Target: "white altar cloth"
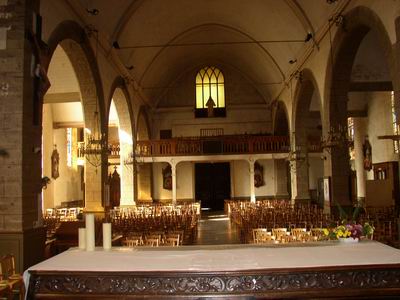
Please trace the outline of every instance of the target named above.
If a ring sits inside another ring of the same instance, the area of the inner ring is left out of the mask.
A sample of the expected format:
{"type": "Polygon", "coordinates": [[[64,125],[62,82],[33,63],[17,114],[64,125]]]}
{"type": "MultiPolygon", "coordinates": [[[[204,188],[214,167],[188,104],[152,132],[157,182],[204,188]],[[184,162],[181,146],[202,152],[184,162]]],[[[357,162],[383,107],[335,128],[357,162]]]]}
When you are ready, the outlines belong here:
{"type": "Polygon", "coordinates": [[[185,246],[177,248],[170,247],[166,248],[125,248],[121,247],[106,251],[98,247],[93,253],[73,248],[38,264],[31,267],[27,270],[48,271],[129,271],[133,272],[138,271],[154,272],[159,271],[230,271],[285,268],[320,267],[358,265],[391,264],[400,264],[400,250],[391,247],[374,241],[363,241],[355,244],[350,244],[335,242],[320,243],[309,246],[305,244],[287,246],[265,247],[243,245],[234,247],[227,246],[221,247],[205,247],[185,246]]]}
{"type": "Polygon", "coordinates": [[[259,245],[243,245],[195,246],[148,248],[130,248],[116,247],[106,251],[98,247],[94,252],[88,252],[77,248],[73,248],[49,259],[33,266],[24,272],[24,279],[27,292],[29,283],[30,271],[57,271],[61,272],[76,271],[111,272],[128,272],[197,271],[201,272],[224,271],[235,271],[290,268],[345,266],[393,264],[400,264],[400,250],[391,247],[374,241],[364,241],[354,244],[335,242],[304,244],[271,245],[267,246],[259,245]]]}

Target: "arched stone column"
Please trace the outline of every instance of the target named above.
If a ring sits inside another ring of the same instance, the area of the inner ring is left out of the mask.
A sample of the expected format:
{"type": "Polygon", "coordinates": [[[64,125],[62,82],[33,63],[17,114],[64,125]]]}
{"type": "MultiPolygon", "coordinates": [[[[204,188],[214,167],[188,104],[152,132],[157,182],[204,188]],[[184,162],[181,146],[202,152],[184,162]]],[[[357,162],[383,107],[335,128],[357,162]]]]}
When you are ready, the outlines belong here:
{"type": "MultiPolygon", "coordinates": [[[[153,197],[153,190],[152,192],[153,184],[153,172],[152,163],[142,163],[138,166],[137,179],[136,177],[137,187],[137,199],[144,201],[152,201],[153,197]]],[[[139,111],[137,122],[137,129],[136,133],[137,137],[137,141],[148,140],[151,138],[151,134],[149,125],[145,109],[142,106],[139,111]]]]}
{"type": "Polygon", "coordinates": [[[134,125],[133,113],[129,96],[123,79],[119,77],[113,83],[109,100],[109,108],[112,100],[114,101],[119,121],[119,125],[118,129],[119,133],[120,151],[121,184],[121,198],[120,205],[123,206],[135,205],[134,196],[134,171],[135,165],[127,165],[123,162],[133,153],[133,140],[134,132],[133,123],[134,125]]]}
{"type": "MultiPolygon", "coordinates": [[[[325,99],[328,99],[324,106],[324,113],[326,122],[324,124],[324,134],[328,132],[330,127],[337,128],[339,125],[347,129],[347,107],[348,95],[351,79],[351,74],[353,63],[359,47],[366,34],[371,31],[376,31],[381,45],[384,50],[382,54],[388,62],[388,66],[392,66],[391,72],[391,78],[396,78],[398,75],[394,66],[394,57],[392,51],[392,46],[389,38],[384,26],[379,18],[373,11],[368,8],[359,6],[348,12],[344,17],[345,22],[338,27],[332,45],[332,52],[328,60],[333,62],[333,67],[329,62],[326,74],[326,78],[325,99]]],[[[326,174],[332,177],[332,201],[331,205],[338,203],[344,206],[352,206],[350,197],[349,180],[350,175],[349,156],[347,147],[339,147],[332,150],[331,155],[328,155],[325,165],[329,170],[326,174]]],[[[396,91],[398,89],[398,82],[391,80],[396,91]]],[[[336,28],[332,25],[332,31],[336,28]]]]}
{"type": "Polygon", "coordinates": [[[311,111],[310,107],[313,99],[317,102],[317,106],[321,108],[320,101],[320,97],[315,79],[311,71],[305,68],[298,76],[298,80],[295,93],[293,107],[293,122],[294,126],[292,140],[291,139],[292,149],[300,149],[300,155],[304,160],[299,162],[295,161],[292,166],[291,170],[292,188],[292,200],[298,202],[296,201],[310,200],[309,181],[309,138],[315,138],[320,139],[321,133],[318,129],[318,124],[321,120],[319,111],[311,111]]]}
{"type": "MultiPolygon", "coordinates": [[[[59,44],[62,47],[70,60],[78,80],[84,117],[85,127],[93,132],[97,125],[95,121],[95,112],[98,111],[100,122],[100,129],[103,134],[107,132],[105,118],[104,99],[102,85],[97,64],[97,60],[92,48],[90,41],[84,29],[76,23],[72,21],[65,21],[60,23],[51,35],[48,42],[50,51],[50,58],[59,44]]],[[[89,163],[87,159],[85,165],[85,209],[88,211],[103,211],[103,183],[107,173],[106,166],[107,160],[106,153],[103,153],[99,159],[102,162],[96,167],[89,163]]],[[[85,141],[88,139],[85,133],[85,141]]]]}

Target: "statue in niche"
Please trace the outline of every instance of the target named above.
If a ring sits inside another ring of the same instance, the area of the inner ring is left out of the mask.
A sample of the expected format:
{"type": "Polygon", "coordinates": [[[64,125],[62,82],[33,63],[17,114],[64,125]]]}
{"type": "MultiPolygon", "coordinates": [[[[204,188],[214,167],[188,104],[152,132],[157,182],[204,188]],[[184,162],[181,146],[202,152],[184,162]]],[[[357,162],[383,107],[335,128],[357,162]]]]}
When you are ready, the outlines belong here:
{"type": "Polygon", "coordinates": [[[368,134],[367,136],[366,134],[363,146],[364,168],[365,170],[370,171],[372,168],[372,148],[368,138],[368,134]]]}
{"type": "Polygon", "coordinates": [[[163,178],[163,188],[167,190],[172,190],[172,170],[170,165],[168,165],[162,170],[163,178]]]}
{"type": "Polygon", "coordinates": [[[57,179],[59,176],[59,154],[57,150],[57,145],[54,145],[54,149],[51,156],[51,176],[53,179],[57,179]]]}
{"type": "Polygon", "coordinates": [[[110,172],[108,181],[110,190],[109,193],[109,205],[112,207],[116,207],[120,206],[121,192],[121,181],[119,173],[117,171],[117,167],[114,167],[114,171],[112,175],[110,172]]]}
{"type": "Polygon", "coordinates": [[[265,185],[265,183],[263,177],[263,166],[257,162],[255,162],[254,167],[254,186],[258,188],[259,187],[265,185]]]}

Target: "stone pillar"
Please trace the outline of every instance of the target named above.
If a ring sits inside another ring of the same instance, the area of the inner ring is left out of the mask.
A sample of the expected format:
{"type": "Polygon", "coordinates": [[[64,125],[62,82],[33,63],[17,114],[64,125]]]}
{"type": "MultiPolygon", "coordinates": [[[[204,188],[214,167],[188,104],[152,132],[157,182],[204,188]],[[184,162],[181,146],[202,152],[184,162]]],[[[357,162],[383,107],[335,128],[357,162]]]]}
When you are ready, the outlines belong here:
{"type": "Polygon", "coordinates": [[[103,212],[104,208],[102,204],[102,169],[101,165],[97,167],[94,166],[89,163],[86,157],[85,166],[85,212],[103,212]]]}
{"type": "Polygon", "coordinates": [[[286,166],[286,161],[283,159],[275,159],[274,161],[275,173],[275,195],[280,198],[287,198],[288,196],[288,182],[286,166]]]}
{"type": "Polygon", "coordinates": [[[171,164],[172,182],[172,203],[175,204],[176,204],[177,200],[177,192],[176,175],[176,163],[172,160],[171,161],[170,165],[171,164]]]}
{"type": "Polygon", "coordinates": [[[294,158],[299,158],[299,160],[295,160],[290,162],[291,181],[292,199],[292,203],[299,202],[310,201],[309,186],[309,173],[308,157],[306,139],[305,128],[299,128],[299,134],[293,133],[292,147],[292,151],[296,150],[297,153],[294,158]]]}
{"type": "Polygon", "coordinates": [[[367,127],[367,122],[366,118],[354,118],[354,140],[355,162],[355,166],[357,178],[357,200],[362,203],[365,201],[366,191],[366,172],[364,168],[363,145],[366,133],[367,127]]]}
{"type": "Polygon", "coordinates": [[[144,163],[139,166],[137,166],[137,177],[138,195],[138,199],[141,201],[147,201],[151,202],[152,200],[152,178],[153,174],[152,167],[153,169],[152,163],[144,163]]]}
{"type": "Polygon", "coordinates": [[[26,28],[35,32],[33,25],[34,12],[39,12],[39,1],[31,0],[9,0],[0,2],[1,15],[0,29],[3,33],[0,39],[0,107],[0,157],[0,256],[9,253],[15,254],[16,260],[16,268],[20,272],[43,259],[45,232],[38,217],[40,208],[38,198],[41,194],[41,138],[42,130],[40,121],[42,108],[39,95],[40,87],[34,89],[32,71],[33,62],[32,49],[29,41],[26,37],[26,28]]]}
{"type": "Polygon", "coordinates": [[[133,175],[135,166],[135,162],[131,165],[126,165],[124,162],[128,157],[132,155],[133,148],[131,143],[124,141],[120,133],[120,156],[121,178],[121,197],[120,206],[130,206],[135,205],[134,198],[134,180],[133,175]]]}
{"type": "Polygon", "coordinates": [[[254,177],[254,168],[255,162],[252,158],[248,160],[249,164],[249,168],[250,184],[250,200],[253,204],[254,203],[256,202],[255,191],[255,187],[254,182],[255,184],[254,177]]]}

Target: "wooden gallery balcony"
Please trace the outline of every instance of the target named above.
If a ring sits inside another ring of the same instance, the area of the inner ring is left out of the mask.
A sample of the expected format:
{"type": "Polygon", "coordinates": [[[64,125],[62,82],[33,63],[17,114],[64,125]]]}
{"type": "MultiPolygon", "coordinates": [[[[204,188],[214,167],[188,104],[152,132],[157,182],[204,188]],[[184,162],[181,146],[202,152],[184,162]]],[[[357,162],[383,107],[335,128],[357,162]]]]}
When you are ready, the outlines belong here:
{"type": "MultiPolygon", "coordinates": [[[[225,136],[205,137],[186,137],[169,139],[138,141],[136,148],[136,155],[142,157],[171,156],[185,156],[208,155],[248,154],[284,153],[288,153],[290,148],[290,138],[285,136],[249,135],[223,135],[225,136]]],[[[308,147],[308,152],[321,152],[319,139],[309,138],[308,147]]]]}

